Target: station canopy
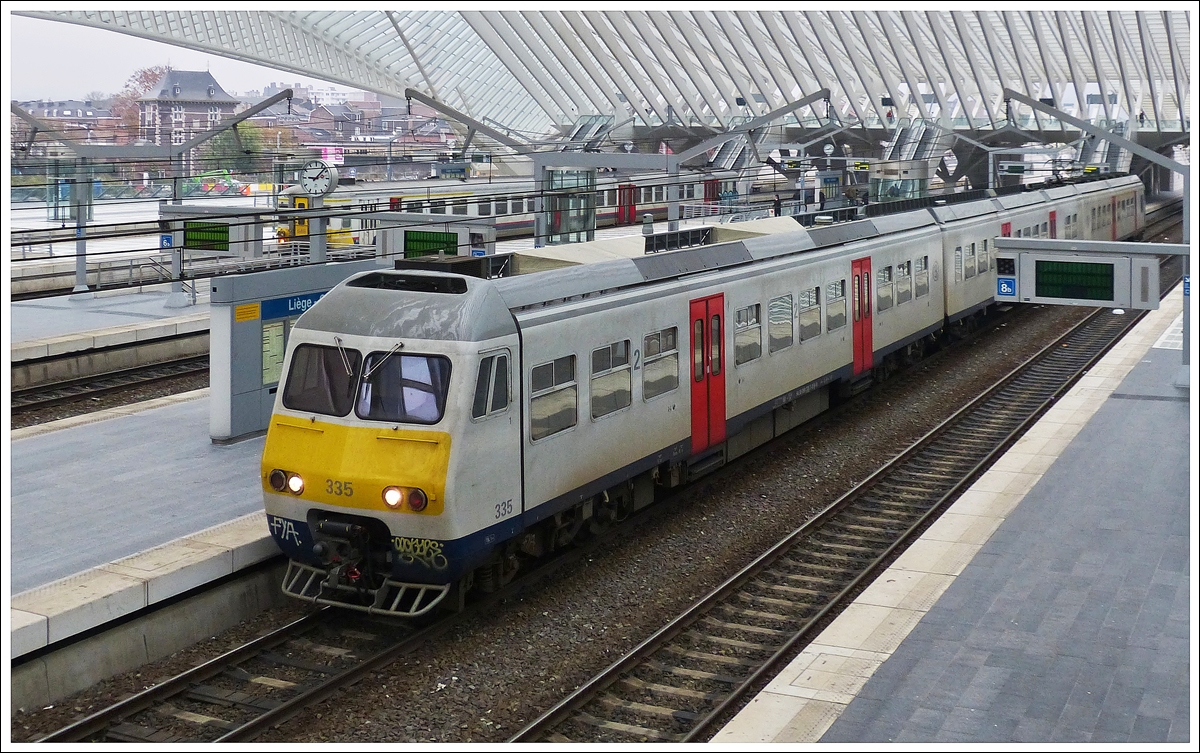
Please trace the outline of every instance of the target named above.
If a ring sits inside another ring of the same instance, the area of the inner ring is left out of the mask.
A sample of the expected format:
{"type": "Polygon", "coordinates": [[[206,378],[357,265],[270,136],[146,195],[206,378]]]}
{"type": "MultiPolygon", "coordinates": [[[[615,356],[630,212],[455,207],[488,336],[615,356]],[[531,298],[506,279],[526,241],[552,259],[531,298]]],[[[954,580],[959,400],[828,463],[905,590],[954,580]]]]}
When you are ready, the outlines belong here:
{"type": "MultiPolygon", "coordinates": [[[[1188,15],[1184,10],[1108,11],[888,11],[866,10],[802,11],[515,11],[500,10],[240,11],[226,10],[92,11],[22,11],[18,14],[103,28],[397,97],[410,88],[493,127],[526,139],[559,138],[588,116],[652,127],[677,125],[699,133],[724,131],[823,89],[830,90],[829,103],[818,102],[786,116],[794,122],[835,116],[842,122],[868,128],[888,127],[894,119],[940,120],[956,130],[997,130],[1012,120],[1002,93],[1006,87],[1093,122],[1143,119],[1148,130],[1187,132],[1191,65],[1188,15]]],[[[1025,108],[1023,129],[1043,130],[1047,116],[1025,108]]]]}

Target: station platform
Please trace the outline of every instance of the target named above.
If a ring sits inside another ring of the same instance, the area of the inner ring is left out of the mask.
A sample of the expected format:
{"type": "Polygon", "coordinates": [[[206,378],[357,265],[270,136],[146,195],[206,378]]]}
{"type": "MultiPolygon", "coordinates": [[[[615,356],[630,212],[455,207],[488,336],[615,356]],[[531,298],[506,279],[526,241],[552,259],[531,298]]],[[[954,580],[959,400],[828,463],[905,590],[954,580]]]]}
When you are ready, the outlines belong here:
{"type": "Polygon", "coordinates": [[[1198,723],[1193,692],[1197,623],[1190,588],[1195,565],[1196,491],[1189,391],[1173,385],[1181,367],[1182,290],[1178,287],[1087,374],[755,698],[710,741],[716,743],[1196,743],[1198,723]]]}

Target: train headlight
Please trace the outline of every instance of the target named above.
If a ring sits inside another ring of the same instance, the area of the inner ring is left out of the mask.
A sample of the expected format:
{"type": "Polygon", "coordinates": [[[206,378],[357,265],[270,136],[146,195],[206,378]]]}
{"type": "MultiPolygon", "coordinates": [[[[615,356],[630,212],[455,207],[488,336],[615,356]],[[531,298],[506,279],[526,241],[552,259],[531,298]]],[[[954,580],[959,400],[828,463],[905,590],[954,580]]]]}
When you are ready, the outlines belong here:
{"type": "Polygon", "coordinates": [[[304,488],[304,482],[300,475],[292,473],[287,479],[287,488],[294,494],[301,494],[304,488]]]}
{"type": "Polygon", "coordinates": [[[408,495],[408,506],[414,511],[419,512],[425,509],[428,502],[426,494],[420,489],[411,489],[408,495]]]}
{"type": "Polygon", "coordinates": [[[283,492],[287,487],[287,474],[283,471],[279,469],[273,469],[269,475],[269,484],[276,492],[283,492]]]}
{"type": "Polygon", "coordinates": [[[384,503],[390,508],[395,509],[401,506],[404,500],[404,494],[403,490],[397,487],[391,486],[384,489],[382,494],[384,503]]]}

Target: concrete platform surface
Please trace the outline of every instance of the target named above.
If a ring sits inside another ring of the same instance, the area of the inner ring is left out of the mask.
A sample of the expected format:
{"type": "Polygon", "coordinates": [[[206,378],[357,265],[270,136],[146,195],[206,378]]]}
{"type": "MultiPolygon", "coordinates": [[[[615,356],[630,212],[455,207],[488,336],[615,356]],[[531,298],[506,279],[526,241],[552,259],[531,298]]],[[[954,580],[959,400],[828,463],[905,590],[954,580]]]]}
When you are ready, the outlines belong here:
{"type": "Polygon", "coordinates": [[[1195,491],[1188,392],[1171,384],[1182,359],[1176,334],[1183,297],[1177,288],[1034,426],[918,540],[711,741],[721,743],[1049,743],[1195,743],[1197,736],[1194,694],[1196,625],[1190,575],[1194,564],[1195,491]]]}
{"type": "Polygon", "coordinates": [[[147,550],[167,542],[262,509],[258,464],[264,441],[261,437],[226,446],[213,445],[209,436],[209,391],[202,390],[11,432],[10,525],[12,536],[8,577],[14,594],[147,550]]]}
{"type": "Polygon", "coordinates": [[[124,291],[121,295],[103,295],[79,297],[62,296],[14,302],[9,307],[9,322],[14,361],[18,347],[30,342],[52,339],[114,328],[133,326],[137,327],[158,323],[162,320],[207,320],[209,313],[208,301],[199,297],[196,305],[179,308],[165,308],[165,303],[170,291],[156,290],[140,293],[124,291]]]}

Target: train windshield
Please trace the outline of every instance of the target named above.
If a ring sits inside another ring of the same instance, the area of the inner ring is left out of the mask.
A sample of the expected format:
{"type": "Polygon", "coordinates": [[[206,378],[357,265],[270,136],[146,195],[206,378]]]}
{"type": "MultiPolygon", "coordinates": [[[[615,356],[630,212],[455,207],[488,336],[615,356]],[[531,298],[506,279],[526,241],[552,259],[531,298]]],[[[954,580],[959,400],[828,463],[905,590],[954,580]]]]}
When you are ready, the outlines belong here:
{"type": "Polygon", "coordinates": [[[444,415],[451,368],[449,359],[439,356],[399,355],[395,350],[388,352],[373,352],[366,359],[356,405],[356,414],[364,419],[394,422],[433,424],[439,422],[444,415]]]}
{"type": "Polygon", "coordinates": [[[309,345],[299,345],[295,350],[283,396],[283,406],[293,410],[337,416],[347,415],[353,404],[354,389],[362,358],[360,351],[343,347],[309,345]]]}

